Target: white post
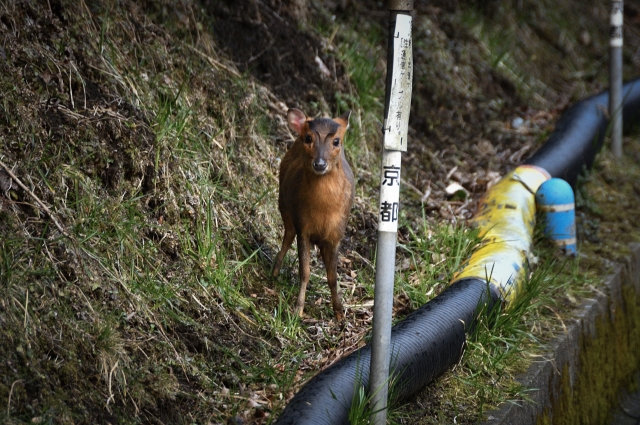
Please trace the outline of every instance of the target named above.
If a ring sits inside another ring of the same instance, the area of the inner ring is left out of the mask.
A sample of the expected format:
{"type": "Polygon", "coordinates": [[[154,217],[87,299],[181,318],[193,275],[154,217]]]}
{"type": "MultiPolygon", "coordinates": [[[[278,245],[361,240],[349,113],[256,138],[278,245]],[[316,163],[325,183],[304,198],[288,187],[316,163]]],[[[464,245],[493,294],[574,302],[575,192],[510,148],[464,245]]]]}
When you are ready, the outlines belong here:
{"type": "Polygon", "coordinates": [[[389,0],[390,17],[384,127],[384,142],[380,180],[380,199],[378,213],[378,238],[373,316],[372,352],[370,367],[369,393],[372,408],[371,423],[375,425],[382,425],[386,424],[389,383],[389,368],[391,357],[391,348],[390,344],[393,301],[397,229],[398,225],[401,161],[401,152],[407,150],[407,134],[411,100],[413,68],[411,15],[414,0],[389,0]]]}
{"type": "Polygon", "coordinates": [[[610,27],[610,80],[609,103],[609,112],[611,120],[611,129],[612,151],[616,158],[621,158],[623,154],[622,143],[622,128],[623,124],[622,119],[622,61],[623,39],[623,0],[611,0],[610,27]]]}

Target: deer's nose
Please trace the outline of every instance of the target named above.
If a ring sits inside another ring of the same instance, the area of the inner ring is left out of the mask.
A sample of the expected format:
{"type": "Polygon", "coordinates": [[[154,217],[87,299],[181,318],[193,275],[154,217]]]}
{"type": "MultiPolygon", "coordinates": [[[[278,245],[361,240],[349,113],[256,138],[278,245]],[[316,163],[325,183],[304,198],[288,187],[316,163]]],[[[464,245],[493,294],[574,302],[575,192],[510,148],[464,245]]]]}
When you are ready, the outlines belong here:
{"type": "Polygon", "coordinates": [[[319,173],[323,173],[326,171],[327,167],[327,163],[324,159],[320,158],[313,160],[313,168],[315,172],[319,173]]]}

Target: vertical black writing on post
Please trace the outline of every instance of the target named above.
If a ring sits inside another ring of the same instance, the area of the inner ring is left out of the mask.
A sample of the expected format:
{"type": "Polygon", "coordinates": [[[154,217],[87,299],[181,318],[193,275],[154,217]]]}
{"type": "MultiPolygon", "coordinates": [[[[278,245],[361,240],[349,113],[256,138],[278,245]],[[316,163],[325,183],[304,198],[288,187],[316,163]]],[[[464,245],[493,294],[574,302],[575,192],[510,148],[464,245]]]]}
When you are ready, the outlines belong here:
{"type": "Polygon", "coordinates": [[[622,39],[623,37],[622,21],[623,9],[623,1],[612,1],[610,13],[611,17],[611,24],[609,30],[610,39],[622,39]]]}
{"type": "Polygon", "coordinates": [[[383,172],[384,179],[381,185],[393,186],[394,184],[399,186],[400,169],[401,168],[393,165],[388,166],[383,166],[384,174],[383,172]]]}
{"type": "Polygon", "coordinates": [[[381,203],[380,217],[382,222],[397,222],[398,218],[399,203],[397,202],[390,203],[386,201],[381,203]]]}
{"type": "Polygon", "coordinates": [[[620,26],[612,26],[609,28],[610,38],[613,39],[619,39],[623,38],[623,36],[622,32],[623,28],[620,26]]]}

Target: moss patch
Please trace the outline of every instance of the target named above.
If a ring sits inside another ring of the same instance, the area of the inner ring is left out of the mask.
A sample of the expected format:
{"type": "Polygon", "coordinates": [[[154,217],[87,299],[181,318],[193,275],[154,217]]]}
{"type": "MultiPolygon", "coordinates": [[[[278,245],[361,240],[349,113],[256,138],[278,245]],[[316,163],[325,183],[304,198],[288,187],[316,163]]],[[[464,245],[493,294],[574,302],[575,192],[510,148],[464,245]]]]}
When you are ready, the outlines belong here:
{"type": "Polygon", "coordinates": [[[640,305],[640,296],[632,286],[626,285],[622,288],[622,301],[612,301],[607,311],[596,319],[595,335],[591,336],[585,333],[581,337],[579,346],[580,350],[577,373],[575,383],[571,385],[569,365],[565,364],[562,369],[559,392],[560,396],[552,402],[551,408],[547,408],[537,421],[537,425],[592,424],[603,424],[609,419],[610,411],[617,401],[620,390],[633,384],[634,373],[640,366],[640,305]]]}

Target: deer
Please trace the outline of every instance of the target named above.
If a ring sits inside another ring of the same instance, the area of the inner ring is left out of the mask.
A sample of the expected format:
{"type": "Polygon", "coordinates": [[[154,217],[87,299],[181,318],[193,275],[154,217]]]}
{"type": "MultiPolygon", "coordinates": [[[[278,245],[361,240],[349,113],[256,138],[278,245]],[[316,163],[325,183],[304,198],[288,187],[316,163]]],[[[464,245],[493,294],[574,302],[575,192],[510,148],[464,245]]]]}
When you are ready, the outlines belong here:
{"type": "Polygon", "coordinates": [[[298,247],[300,288],[295,307],[295,314],[303,316],[307,284],[310,276],[310,251],[312,244],[318,247],[326,270],[332,306],[336,319],[340,321],[344,319],[343,306],[338,292],[337,275],[338,253],[339,246],[344,236],[355,193],[354,177],[345,155],[344,138],[349,125],[350,110],[336,118],[308,118],[302,110],[292,108],[287,111],[287,120],[289,127],[297,136],[293,144],[286,153],[280,164],[278,204],[284,226],[284,235],[281,248],[275,260],[272,273],[274,277],[278,276],[285,255],[296,238],[298,247]]]}

